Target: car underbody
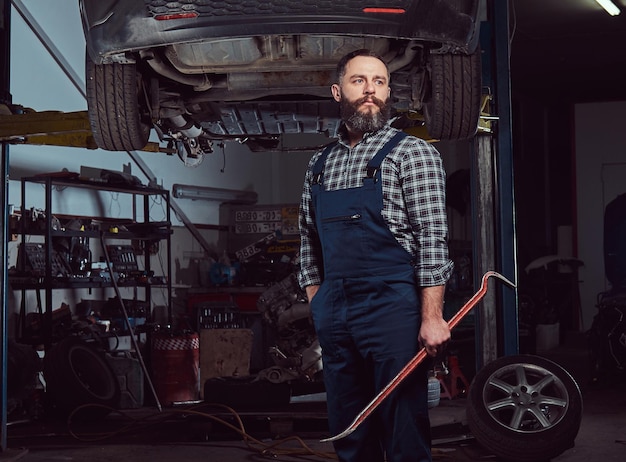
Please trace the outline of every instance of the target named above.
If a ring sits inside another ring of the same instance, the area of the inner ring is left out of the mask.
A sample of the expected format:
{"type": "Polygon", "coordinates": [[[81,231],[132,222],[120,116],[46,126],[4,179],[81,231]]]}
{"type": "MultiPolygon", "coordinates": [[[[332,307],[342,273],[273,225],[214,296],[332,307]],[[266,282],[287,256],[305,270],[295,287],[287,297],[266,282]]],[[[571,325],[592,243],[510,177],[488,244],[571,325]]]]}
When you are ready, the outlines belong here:
{"type": "MultiPolygon", "coordinates": [[[[263,11],[224,11],[223,3],[197,0],[188,3],[144,1],[124,2],[125,12],[115,11],[116,4],[84,0],[81,5],[87,40],[87,88],[90,119],[97,144],[107,150],[141,150],[153,128],[161,140],[175,147],[181,157],[195,159],[210,151],[214,142],[233,140],[245,143],[253,150],[277,150],[284,135],[307,133],[334,139],[340,124],[338,107],[329,94],[337,62],[345,53],[362,48],[373,50],[386,61],[390,71],[392,113],[402,127],[426,124],[431,137],[442,139],[465,139],[474,136],[478,120],[481,91],[479,50],[476,43],[476,24],[471,21],[476,2],[468,0],[423,0],[411,3],[430,13],[434,23],[425,18],[408,32],[407,18],[392,23],[389,15],[362,15],[362,2],[335,2],[327,5],[331,14],[286,1],[253,2],[256,6],[270,5],[276,14],[268,15],[263,11]],[[186,15],[191,11],[199,21],[189,28],[186,15]],[[277,14],[281,7],[287,8],[289,14],[277,14]],[[167,20],[154,20],[163,15],[167,20]]],[[[410,4],[406,1],[378,0],[372,3],[382,6],[410,4]]]]}

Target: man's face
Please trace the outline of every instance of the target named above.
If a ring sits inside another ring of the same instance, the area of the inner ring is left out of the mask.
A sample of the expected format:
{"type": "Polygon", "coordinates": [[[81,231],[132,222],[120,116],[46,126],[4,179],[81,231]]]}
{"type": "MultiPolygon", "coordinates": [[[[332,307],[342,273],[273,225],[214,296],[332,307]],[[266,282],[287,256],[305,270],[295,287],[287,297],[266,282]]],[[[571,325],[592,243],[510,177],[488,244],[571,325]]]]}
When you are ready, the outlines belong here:
{"type": "Polygon", "coordinates": [[[347,63],[345,73],[340,83],[332,86],[333,97],[340,103],[341,116],[348,128],[363,133],[377,130],[383,127],[389,119],[390,109],[388,103],[390,91],[388,73],[384,64],[377,58],[366,56],[357,56],[347,63]]]}

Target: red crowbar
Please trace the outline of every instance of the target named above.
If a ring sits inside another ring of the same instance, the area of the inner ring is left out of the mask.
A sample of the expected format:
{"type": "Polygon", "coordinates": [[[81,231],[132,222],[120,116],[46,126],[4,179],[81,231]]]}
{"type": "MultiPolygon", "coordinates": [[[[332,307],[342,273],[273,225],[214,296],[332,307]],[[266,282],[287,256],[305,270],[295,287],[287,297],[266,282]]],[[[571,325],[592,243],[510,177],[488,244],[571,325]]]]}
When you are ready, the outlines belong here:
{"type": "MultiPolygon", "coordinates": [[[[357,416],[351,424],[342,432],[335,436],[320,440],[322,442],[329,442],[341,439],[353,433],[357,428],[392,392],[428,355],[423,347],[398,373],[370,402],[357,416]]],[[[516,285],[500,274],[494,271],[488,271],[483,275],[480,289],[472,296],[448,322],[449,328],[453,329],[470,310],[483,298],[487,291],[487,280],[492,276],[500,279],[512,287],[516,285]]]]}

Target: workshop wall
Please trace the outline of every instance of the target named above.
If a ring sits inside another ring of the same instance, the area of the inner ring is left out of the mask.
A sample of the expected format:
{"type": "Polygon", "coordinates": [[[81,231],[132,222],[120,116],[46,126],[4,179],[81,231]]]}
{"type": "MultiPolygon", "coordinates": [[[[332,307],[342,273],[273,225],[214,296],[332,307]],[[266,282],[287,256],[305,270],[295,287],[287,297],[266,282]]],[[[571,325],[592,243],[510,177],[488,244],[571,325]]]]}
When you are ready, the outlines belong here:
{"type": "MultiPolygon", "coordinates": [[[[60,0],[54,2],[22,1],[28,13],[25,20],[14,7],[11,18],[11,96],[14,104],[39,111],[84,111],[88,107],[81,92],[84,88],[84,42],[77,2],[73,0],[60,0]],[[48,38],[47,44],[58,50],[66,67],[79,83],[75,85],[26,22],[32,20],[48,38]]],[[[305,152],[269,153],[253,153],[237,142],[228,142],[193,168],[186,167],[177,156],[170,156],[160,153],[136,153],[148,167],[159,185],[168,190],[176,183],[219,188],[256,191],[259,204],[290,203],[299,201],[304,170],[312,153],[305,152]]],[[[131,172],[145,184],[149,181],[128,153],[63,147],[24,145],[10,145],[8,202],[17,208],[21,205],[20,181],[22,177],[65,170],[79,172],[81,166],[131,172]]],[[[129,204],[115,192],[55,191],[53,207],[58,213],[113,217],[128,216],[129,204]]],[[[172,239],[172,262],[173,282],[178,285],[192,285],[198,283],[197,260],[204,257],[204,250],[185,228],[180,216],[171,213],[174,233],[172,239]]],[[[203,238],[214,247],[214,255],[220,255],[217,227],[220,223],[220,203],[216,201],[175,199],[190,222],[197,225],[203,238]]],[[[112,293],[96,294],[78,290],[54,292],[53,306],[58,307],[64,303],[73,307],[84,298],[109,297],[112,293]]],[[[44,195],[39,191],[40,185],[29,185],[25,207],[44,209],[44,195]]],[[[153,203],[150,210],[150,219],[160,222],[166,214],[162,203],[153,203]]],[[[17,257],[17,245],[13,241],[8,248],[8,267],[15,266],[17,257]]],[[[13,312],[17,311],[21,298],[12,292],[8,298],[13,312]]],[[[29,293],[26,307],[37,307],[34,293],[29,293]]],[[[165,299],[155,298],[156,317],[165,299]]],[[[155,270],[163,264],[156,255],[151,265],[155,270]]]]}
{"type": "MultiPolygon", "coordinates": [[[[139,157],[146,163],[162,187],[169,189],[176,183],[232,189],[253,190],[258,194],[258,204],[297,203],[300,195],[304,171],[312,153],[296,151],[279,153],[252,153],[245,147],[236,142],[228,142],[223,148],[218,147],[195,168],[185,167],[178,157],[155,153],[138,153],[139,157]]],[[[86,111],[86,102],[81,93],[37,37],[22,16],[14,8],[12,16],[11,91],[14,104],[41,111],[86,111]]],[[[72,148],[24,145],[13,145],[10,150],[9,189],[9,203],[20,204],[19,179],[26,176],[63,170],[79,171],[81,166],[86,166],[121,171],[125,166],[144,183],[148,181],[127,153],[72,148]]],[[[54,2],[22,1],[35,22],[49,38],[50,43],[59,50],[68,67],[84,89],[84,41],[78,8],[75,0],[59,0],[54,2]]],[[[176,201],[193,224],[219,225],[219,202],[181,199],[176,201]]],[[[120,206],[113,196],[94,203],[82,196],[75,199],[65,198],[78,214],[77,205],[87,213],[93,211],[115,213],[115,208],[120,206]]],[[[179,218],[173,215],[173,225],[181,225],[179,218]]],[[[34,202],[28,207],[40,207],[44,204],[34,202]]],[[[454,158],[455,147],[447,146],[454,158]]]]}
{"type": "MultiPolygon", "coordinates": [[[[305,157],[307,153],[255,154],[236,142],[229,142],[223,149],[219,147],[195,168],[186,167],[177,157],[154,153],[138,153],[163,187],[171,190],[172,184],[177,183],[233,189],[255,190],[261,203],[283,202],[283,195],[297,195],[294,185],[301,182],[300,173],[284,176],[285,169],[295,170],[292,163],[305,157]],[[290,157],[290,164],[276,171],[276,165],[284,155],[290,157]],[[280,183],[272,176],[280,174],[280,183]]],[[[86,111],[86,102],[84,98],[24,20],[14,9],[12,14],[11,63],[11,91],[13,103],[40,111],[86,111]]],[[[131,173],[147,184],[147,179],[133,162],[127,153],[39,146],[11,146],[9,175],[10,179],[9,201],[16,204],[20,202],[16,183],[23,176],[63,170],[80,171],[80,165],[121,171],[124,164],[130,164],[131,173]]],[[[31,1],[22,2],[36,23],[40,26],[76,76],[84,81],[84,41],[78,7],[74,0],[61,0],[53,2],[31,1]]],[[[219,217],[219,202],[181,200],[179,204],[192,223],[217,224],[219,217]]],[[[173,222],[180,224],[176,216],[173,222]]]]}
{"type": "Polygon", "coordinates": [[[618,196],[626,192],[626,134],[624,130],[626,123],[626,101],[578,104],[575,108],[576,178],[577,244],[578,256],[585,264],[580,270],[580,292],[585,327],[589,328],[596,312],[597,295],[612,288],[605,276],[604,241],[603,237],[604,225],[604,214],[606,206],[618,196]]]}
{"type": "MultiPolygon", "coordinates": [[[[12,12],[11,63],[11,91],[13,103],[39,111],[85,111],[87,106],[84,96],[84,62],[85,46],[78,6],[75,0],[57,0],[50,2],[22,0],[28,14],[47,38],[47,45],[57,49],[62,59],[61,65],[52,58],[54,53],[47,49],[28,23],[29,19],[21,16],[15,8],[12,12]],[[68,70],[74,81],[64,72],[68,70]]],[[[237,142],[229,142],[219,146],[198,165],[192,168],[185,166],[177,156],[145,152],[135,153],[148,167],[159,185],[168,190],[176,183],[219,188],[256,191],[259,204],[297,204],[300,198],[304,173],[312,153],[298,151],[267,153],[253,153],[237,142]]],[[[27,145],[11,145],[10,150],[9,189],[9,203],[17,207],[21,204],[20,181],[22,177],[65,170],[79,172],[81,166],[131,172],[147,185],[148,179],[128,153],[75,148],[27,145]]],[[[173,282],[178,285],[200,285],[198,262],[207,257],[203,248],[184,226],[181,218],[172,213],[171,217],[174,229],[172,240],[172,262],[173,282]]],[[[55,210],[69,214],[116,217],[123,216],[127,205],[115,193],[59,191],[53,198],[55,210]]],[[[211,246],[211,257],[219,256],[224,249],[217,228],[224,225],[218,201],[174,199],[192,224],[197,225],[202,236],[211,246]]],[[[462,143],[438,143],[437,147],[444,156],[444,164],[449,175],[458,170],[469,169],[470,142],[462,143]]],[[[471,214],[468,208],[464,214],[450,208],[451,240],[471,242],[471,214]]],[[[55,294],[54,307],[66,303],[73,306],[86,295],[77,291],[55,294]]],[[[43,208],[43,194],[35,194],[29,189],[27,208],[43,208]]],[[[150,211],[151,219],[159,221],[165,214],[162,204],[154,203],[150,211]]],[[[16,245],[10,244],[8,266],[15,265],[16,245]]],[[[462,198],[469,205],[469,188],[462,198]]],[[[151,265],[157,269],[160,261],[156,260],[151,265]]]]}

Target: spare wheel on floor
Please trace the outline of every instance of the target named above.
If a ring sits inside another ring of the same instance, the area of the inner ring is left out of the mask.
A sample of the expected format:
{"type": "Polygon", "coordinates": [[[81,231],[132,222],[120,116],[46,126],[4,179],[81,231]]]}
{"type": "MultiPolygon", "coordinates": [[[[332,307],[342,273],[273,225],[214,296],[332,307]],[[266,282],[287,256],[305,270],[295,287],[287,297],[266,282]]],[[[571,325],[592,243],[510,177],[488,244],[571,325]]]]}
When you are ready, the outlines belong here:
{"type": "Polygon", "coordinates": [[[472,382],[468,396],[467,418],[470,430],[481,445],[503,459],[508,461],[529,462],[552,459],[572,447],[580,426],[582,415],[582,397],[579,387],[571,375],[559,365],[543,357],[528,355],[517,355],[497,359],[488,364],[477,373],[472,382]]]}

